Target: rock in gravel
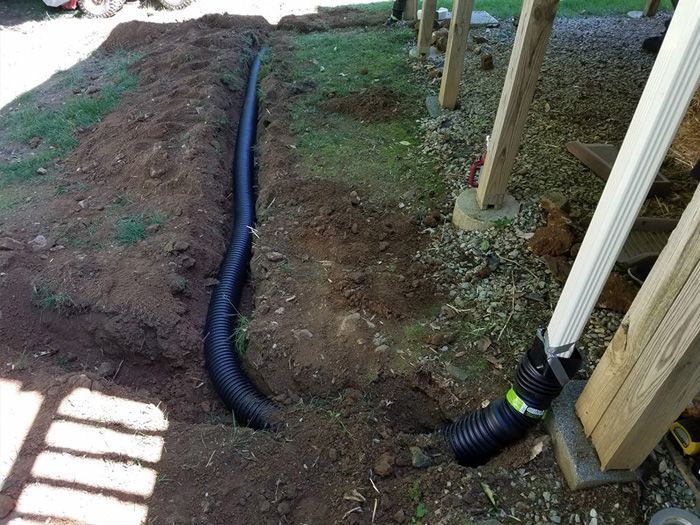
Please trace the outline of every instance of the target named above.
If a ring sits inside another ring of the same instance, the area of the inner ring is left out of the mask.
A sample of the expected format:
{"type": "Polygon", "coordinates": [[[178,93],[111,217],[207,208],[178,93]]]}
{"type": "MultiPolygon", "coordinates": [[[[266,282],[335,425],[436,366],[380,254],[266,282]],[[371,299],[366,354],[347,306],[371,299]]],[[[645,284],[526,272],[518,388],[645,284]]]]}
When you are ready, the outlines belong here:
{"type": "Polygon", "coordinates": [[[426,468],[432,465],[432,459],[424,453],[422,449],[416,446],[413,446],[409,448],[411,455],[411,462],[414,468],[426,468]]]}
{"type": "Polygon", "coordinates": [[[481,55],[480,60],[480,66],[482,70],[490,70],[494,69],[494,64],[492,55],[487,53],[485,53],[481,55]]]}
{"type": "Polygon", "coordinates": [[[34,251],[38,251],[43,249],[47,247],[48,241],[45,236],[41,235],[37,235],[34,239],[32,239],[29,243],[34,251]]]}
{"type": "Polygon", "coordinates": [[[377,460],[374,465],[374,470],[376,474],[382,477],[386,477],[392,474],[393,470],[393,467],[395,463],[395,459],[393,455],[385,451],[377,460]]]}
{"type": "Polygon", "coordinates": [[[358,232],[358,227],[357,223],[353,223],[351,227],[351,231],[353,234],[357,234],[358,232]]]}
{"type": "Polygon", "coordinates": [[[361,201],[360,197],[356,191],[352,191],[349,196],[350,203],[355,206],[359,205],[361,201]]]}
{"type": "Polygon", "coordinates": [[[286,258],[285,257],[282,253],[275,251],[271,251],[266,254],[266,257],[269,261],[274,262],[278,262],[282,261],[286,258]]]}
{"type": "Polygon", "coordinates": [[[118,366],[113,363],[105,361],[100,364],[97,370],[97,374],[102,377],[109,378],[113,377],[115,374],[118,366]]]}
{"type": "Polygon", "coordinates": [[[36,170],[36,174],[39,175],[46,175],[48,172],[47,168],[41,167],[36,170]]]}
{"type": "Polygon", "coordinates": [[[4,518],[11,513],[14,508],[16,503],[14,499],[9,496],[0,493],[0,518],[4,518]]]}
{"type": "Polygon", "coordinates": [[[14,239],[10,237],[2,237],[0,240],[0,250],[9,251],[21,249],[23,245],[23,243],[14,239]]]}

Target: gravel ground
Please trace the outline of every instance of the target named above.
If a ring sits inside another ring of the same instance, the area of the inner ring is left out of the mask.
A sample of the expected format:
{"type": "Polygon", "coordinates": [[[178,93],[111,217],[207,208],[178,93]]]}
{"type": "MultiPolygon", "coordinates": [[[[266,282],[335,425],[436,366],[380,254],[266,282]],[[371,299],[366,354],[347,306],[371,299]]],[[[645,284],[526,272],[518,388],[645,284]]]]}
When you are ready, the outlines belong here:
{"type": "MultiPolygon", "coordinates": [[[[415,257],[439,268],[432,276],[453,307],[465,311],[483,330],[474,333],[475,339],[486,337],[499,347],[505,375],[510,375],[537,328],[546,324],[561,292],[561,284],[555,279],[545,263],[528,249],[526,239],[545,221],[538,203],[542,196],[558,191],[570,201],[572,222],[580,241],[604,185],[565,150],[568,141],[621,143],[655,57],[641,52],[641,40],[662,30],[662,20],[637,20],[619,17],[562,19],[556,21],[509,188],[522,205],[520,214],[512,223],[480,232],[457,231],[449,221],[454,200],[465,187],[469,164],[479,156],[492,127],[516,29],[508,22],[495,29],[472,31],[479,43],[471,42],[461,89],[459,110],[423,120],[423,153],[437,155],[452,189],[452,198],[442,210],[448,222],[425,231],[431,238],[431,247],[415,257]],[[480,54],[491,53],[496,67],[488,72],[480,69],[480,54]]],[[[646,473],[640,487],[643,512],[647,517],[666,506],[694,507],[694,497],[660,445],[642,470],[646,473]]],[[[605,523],[593,508],[588,515],[559,515],[554,494],[561,489],[558,478],[529,480],[514,473],[514,483],[520,484],[540,510],[528,514],[529,523],[605,523]]],[[[596,308],[579,344],[589,360],[581,375],[586,378],[594,368],[622,318],[621,314],[596,308]]],[[[679,216],[685,203],[675,195],[666,204],[670,216],[679,216]]],[[[429,71],[442,66],[441,57],[426,65],[416,65],[416,69],[429,71]]]]}

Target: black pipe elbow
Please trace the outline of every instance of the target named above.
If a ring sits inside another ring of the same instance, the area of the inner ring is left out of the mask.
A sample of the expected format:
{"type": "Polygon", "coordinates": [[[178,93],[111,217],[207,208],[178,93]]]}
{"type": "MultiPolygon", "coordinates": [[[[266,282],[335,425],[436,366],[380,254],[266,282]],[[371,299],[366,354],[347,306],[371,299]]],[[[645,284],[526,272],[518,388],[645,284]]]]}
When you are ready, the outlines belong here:
{"type": "MultiPolygon", "coordinates": [[[[441,430],[445,440],[458,462],[462,465],[472,467],[483,465],[509,445],[521,439],[529,429],[543,419],[552,402],[560,393],[563,387],[547,361],[547,357],[542,340],[538,337],[529,351],[523,356],[516,372],[515,383],[506,396],[491,403],[485,408],[480,408],[441,430]]],[[[571,358],[559,359],[568,377],[572,377],[580,368],[582,360],[580,352],[576,349],[571,358]]]]}

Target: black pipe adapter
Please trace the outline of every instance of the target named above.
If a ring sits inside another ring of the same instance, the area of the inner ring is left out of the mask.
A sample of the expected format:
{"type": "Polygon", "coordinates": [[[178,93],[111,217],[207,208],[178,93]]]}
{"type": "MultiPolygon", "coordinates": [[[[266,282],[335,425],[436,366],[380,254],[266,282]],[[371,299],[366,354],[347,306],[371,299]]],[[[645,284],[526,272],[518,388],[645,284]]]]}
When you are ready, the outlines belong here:
{"type": "MultiPolygon", "coordinates": [[[[538,336],[531,347],[522,358],[517,370],[514,384],[505,397],[494,401],[484,408],[480,408],[441,430],[445,440],[458,462],[462,465],[472,467],[483,465],[509,445],[521,439],[529,429],[543,419],[552,402],[560,393],[563,387],[547,360],[547,355],[542,338],[538,336]]],[[[557,358],[569,379],[579,370],[583,358],[576,348],[570,358],[557,358]]]]}

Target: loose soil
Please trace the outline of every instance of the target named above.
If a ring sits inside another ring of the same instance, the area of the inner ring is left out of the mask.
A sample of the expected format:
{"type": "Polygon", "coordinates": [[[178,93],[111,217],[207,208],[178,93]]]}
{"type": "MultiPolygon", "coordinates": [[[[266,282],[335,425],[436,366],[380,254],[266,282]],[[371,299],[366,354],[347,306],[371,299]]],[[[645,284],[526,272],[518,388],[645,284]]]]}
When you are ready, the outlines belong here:
{"type": "MultiPolygon", "coordinates": [[[[0,281],[3,376],[46,394],[45,406],[2,493],[17,499],[30,474],[59,401],[78,387],[160,406],[169,418],[154,494],[146,500],[149,523],[465,523],[497,516],[504,524],[521,522],[510,517],[536,511],[546,524],[551,500],[564,518],[596,508],[606,523],[639,524],[637,486],[594,489],[575,494],[566,490],[542,429],[478,470],[461,468],[450,459],[433,430],[502,393],[508,384],[490,339],[468,345],[440,327],[457,315],[479,323],[481,312],[452,310],[427,276],[441,263],[414,257],[428,246],[423,223],[400,211],[371,204],[361,187],[308,176],[296,154],[290,126],[292,48],[284,32],[266,35],[270,28],[260,19],[214,16],[176,25],[132,23],[119,26],[103,47],[107,52],[120,46],[145,53],[133,67],[140,86],[97,125],[80,133],[80,146],[57,167],[60,184],[72,190],[55,196],[53,188],[41,186],[31,205],[2,218],[0,256],[0,281]],[[244,363],[257,385],[284,408],[286,427],[276,434],[237,428],[212,389],[204,371],[201,339],[207,304],[230,228],[232,150],[249,61],[265,38],[277,60],[260,87],[258,202],[250,288],[242,313],[250,319],[244,363]],[[131,245],[120,244],[114,234],[122,219],[137,216],[147,223],[144,238],[131,245]],[[413,465],[411,447],[420,447],[430,460],[419,468],[413,465]],[[544,501],[537,485],[543,479],[553,488],[544,501]],[[38,234],[47,237],[45,249],[29,244],[38,234]]],[[[369,120],[368,112],[348,99],[327,100],[326,111],[351,111],[354,118],[369,120]]],[[[369,93],[388,119],[396,112],[392,93],[369,93]]],[[[309,26],[338,27],[335,15],[309,17],[309,26]]]]}
{"type": "Polygon", "coordinates": [[[398,95],[389,89],[383,88],[378,88],[356,93],[343,97],[329,99],[322,104],[323,109],[345,114],[360,121],[375,122],[389,120],[398,116],[401,111],[401,102],[398,95]]]}

